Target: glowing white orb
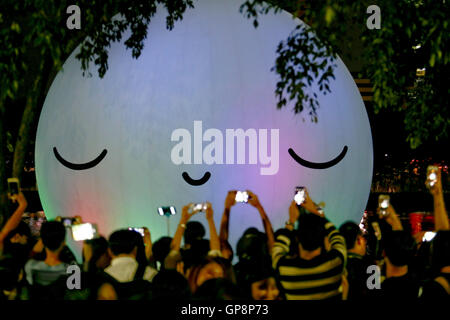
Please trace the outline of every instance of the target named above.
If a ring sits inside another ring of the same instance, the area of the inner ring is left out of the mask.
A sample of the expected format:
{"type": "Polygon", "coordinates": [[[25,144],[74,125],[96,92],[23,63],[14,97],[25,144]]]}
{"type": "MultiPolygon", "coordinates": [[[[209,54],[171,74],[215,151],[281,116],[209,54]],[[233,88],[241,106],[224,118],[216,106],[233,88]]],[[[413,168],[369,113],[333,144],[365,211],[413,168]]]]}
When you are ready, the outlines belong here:
{"type": "MultiPolygon", "coordinates": [[[[323,96],[315,85],[307,90],[317,93],[320,104],[317,124],[292,113],[292,105],[277,111],[274,92],[278,76],[270,70],[275,64],[277,46],[301,22],[285,12],[260,17],[260,25],[257,29],[239,12],[240,0],[212,1],[196,1],[196,8],[186,12],[182,21],[177,23],[172,31],[166,30],[164,9],[153,18],[142,55],[136,61],[122,44],[114,44],[109,51],[109,69],[103,79],[97,78],[95,69],[91,78],[83,78],[79,61],[75,59],[75,52],[68,58],[49,90],[39,121],[36,143],[36,169],[39,194],[47,217],[80,215],[84,221],[98,224],[100,233],[107,236],[117,228],[148,226],[154,240],[166,234],[166,217],[158,213],[158,206],[175,206],[178,213],[170,218],[172,236],[184,204],[208,201],[212,203],[218,229],[228,190],[250,190],[257,194],[275,229],[284,226],[296,186],[306,186],[314,201],[327,203],[324,210],[327,217],[337,225],[347,220],[359,221],[369,195],[373,163],[373,152],[370,126],[364,104],[350,73],[339,58],[330,87],[331,93],[323,96]],[[306,167],[299,157],[310,162],[323,163],[336,160],[321,169],[306,167]],[[203,177],[207,181],[201,185],[190,185],[203,177]]],[[[263,231],[258,211],[246,203],[238,203],[231,210],[230,241],[233,246],[247,227],[255,226],[263,231]]],[[[194,219],[204,221],[203,213],[199,213],[194,219]]]]}

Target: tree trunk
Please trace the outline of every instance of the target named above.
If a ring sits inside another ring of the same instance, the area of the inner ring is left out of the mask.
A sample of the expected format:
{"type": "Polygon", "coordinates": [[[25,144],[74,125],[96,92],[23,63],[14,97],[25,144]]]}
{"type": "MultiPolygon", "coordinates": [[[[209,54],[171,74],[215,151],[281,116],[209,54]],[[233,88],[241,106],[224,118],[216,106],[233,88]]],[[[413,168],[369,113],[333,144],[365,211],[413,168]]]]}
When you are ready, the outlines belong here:
{"type": "Polygon", "coordinates": [[[34,137],[36,125],[37,117],[39,113],[41,105],[45,99],[46,87],[48,84],[49,78],[54,68],[52,66],[51,59],[48,55],[42,57],[41,61],[45,61],[40,64],[31,89],[26,99],[26,103],[22,117],[16,142],[14,152],[12,176],[20,179],[24,170],[25,159],[29,148],[30,142],[34,137]]]}
{"type": "Polygon", "coordinates": [[[7,145],[6,147],[7,141],[6,137],[5,116],[5,110],[4,101],[0,100],[0,226],[1,228],[6,221],[7,215],[7,186],[6,163],[6,157],[7,145]]]}

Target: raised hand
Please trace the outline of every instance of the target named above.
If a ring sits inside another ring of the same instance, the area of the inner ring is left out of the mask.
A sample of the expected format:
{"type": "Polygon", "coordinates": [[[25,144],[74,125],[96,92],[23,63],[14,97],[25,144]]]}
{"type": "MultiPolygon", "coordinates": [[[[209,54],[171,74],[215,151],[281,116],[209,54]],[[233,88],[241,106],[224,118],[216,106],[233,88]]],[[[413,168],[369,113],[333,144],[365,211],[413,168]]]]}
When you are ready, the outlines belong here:
{"type": "Polygon", "coordinates": [[[225,200],[225,209],[226,209],[230,210],[233,205],[235,205],[236,201],[235,200],[237,191],[235,190],[231,190],[233,191],[229,191],[225,200]]]}
{"type": "Polygon", "coordinates": [[[206,219],[209,221],[213,219],[213,211],[212,206],[210,202],[206,202],[206,219]]]}
{"type": "Polygon", "coordinates": [[[249,194],[248,203],[251,205],[256,208],[262,207],[261,206],[261,205],[257,196],[257,195],[252,192],[248,190],[247,189],[248,196],[249,194]]]}

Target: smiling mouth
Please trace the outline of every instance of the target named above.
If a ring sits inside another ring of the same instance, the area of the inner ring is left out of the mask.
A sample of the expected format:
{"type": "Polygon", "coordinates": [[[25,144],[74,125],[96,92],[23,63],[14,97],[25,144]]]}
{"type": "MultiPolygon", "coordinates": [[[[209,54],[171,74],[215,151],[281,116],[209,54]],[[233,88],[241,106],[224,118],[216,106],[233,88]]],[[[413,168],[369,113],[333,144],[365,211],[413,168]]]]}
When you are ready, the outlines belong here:
{"type": "Polygon", "coordinates": [[[311,162],[304,159],[297,155],[293,149],[289,147],[288,151],[292,158],[301,165],[309,168],[316,169],[326,169],[331,167],[335,165],[341,161],[345,156],[349,147],[345,146],[344,145],[343,149],[339,155],[331,161],[319,163],[317,162],[311,162]]]}
{"type": "Polygon", "coordinates": [[[211,175],[211,174],[208,170],[203,176],[203,177],[197,180],[191,178],[187,172],[183,172],[182,175],[183,179],[189,184],[193,186],[200,186],[204,184],[210,179],[211,175]]]}
{"type": "Polygon", "coordinates": [[[54,147],[53,150],[54,154],[56,158],[61,164],[70,169],[75,170],[84,170],[89,169],[96,166],[97,165],[103,160],[107,153],[108,152],[105,148],[98,157],[91,161],[84,163],[77,164],[75,163],[70,162],[64,159],[58,152],[56,147],[54,147]]]}

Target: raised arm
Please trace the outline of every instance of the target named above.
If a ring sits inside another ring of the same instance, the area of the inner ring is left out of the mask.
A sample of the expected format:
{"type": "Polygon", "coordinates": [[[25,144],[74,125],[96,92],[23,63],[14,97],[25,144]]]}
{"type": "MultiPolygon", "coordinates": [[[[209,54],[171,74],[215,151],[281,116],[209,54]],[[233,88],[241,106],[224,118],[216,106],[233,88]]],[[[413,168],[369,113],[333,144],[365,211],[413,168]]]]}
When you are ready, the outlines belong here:
{"type": "Polygon", "coordinates": [[[273,248],[274,242],[275,242],[273,229],[270,221],[268,217],[257,196],[252,192],[247,190],[248,195],[249,193],[249,198],[248,203],[255,207],[258,211],[261,217],[267,238],[269,253],[271,253],[273,248]]]}
{"type": "Polygon", "coordinates": [[[144,231],[144,235],[143,239],[145,247],[145,253],[147,261],[150,262],[152,259],[153,254],[152,250],[152,246],[151,235],[149,230],[147,227],[143,227],[144,231]]]}
{"type": "Polygon", "coordinates": [[[380,213],[380,209],[378,207],[377,211],[380,218],[385,220],[392,228],[392,230],[403,230],[403,227],[399,218],[396,212],[391,204],[390,203],[386,211],[388,213],[384,216],[380,213]]]}
{"type": "Polygon", "coordinates": [[[277,233],[272,250],[271,256],[272,258],[272,265],[275,270],[279,261],[279,260],[288,254],[290,249],[291,241],[291,235],[293,228],[294,230],[294,225],[298,218],[300,213],[296,204],[295,201],[292,201],[289,210],[289,219],[287,220],[285,229],[278,230],[277,233]]]}
{"type": "Polygon", "coordinates": [[[199,211],[194,211],[191,213],[189,213],[189,209],[192,204],[190,203],[182,208],[182,214],[176,231],[171,244],[171,250],[175,251],[179,251],[181,247],[181,241],[183,237],[186,228],[186,224],[193,215],[199,211]]]}
{"type": "Polygon", "coordinates": [[[21,191],[20,193],[15,195],[9,196],[9,197],[13,202],[17,202],[18,203],[18,207],[17,208],[13,214],[8,220],[0,232],[0,251],[3,247],[3,242],[7,235],[18,226],[22,218],[22,216],[24,212],[27,207],[27,201],[25,197],[21,191]]]}
{"type": "Polygon", "coordinates": [[[219,238],[221,246],[221,250],[225,249],[225,244],[228,240],[229,232],[229,223],[231,207],[235,204],[236,191],[234,189],[233,191],[229,191],[225,200],[224,210],[221,221],[219,234],[219,238]]]}
{"type": "Polygon", "coordinates": [[[309,193],[305,189],[305,199],[301,206],[311,213],[319,216],[323,218],[326,236],[326,244],[327,250],[335,250],[341,254],[344,264],[346,264],[347,252],[345,241],[344,237],[340,234],[338,229],[333,225],[333,223],[328,220],[322,212],[318,210],[318,205],[310,198],[309,193]]]}
{"type": "Polygon", "coordinates": [[[220,241],[216,229],[213,216],[213,211],[211,203],[207,202],[206,213],[206,218],[208,223],[210,235],[210,250],[213,252],[219,252],[220,254],[220,241]]]}
{"type": "Polygon", "coordinates": [[[435,229],[436,231],[443,230],[450,230],[448,215],[446,211],[444,200],[442,184],[441,175],[441,169],[439,169],[437,173],[437,180],[435,184],[429,189],[433,197],[434,205],[434,209],[435,229]]]}

